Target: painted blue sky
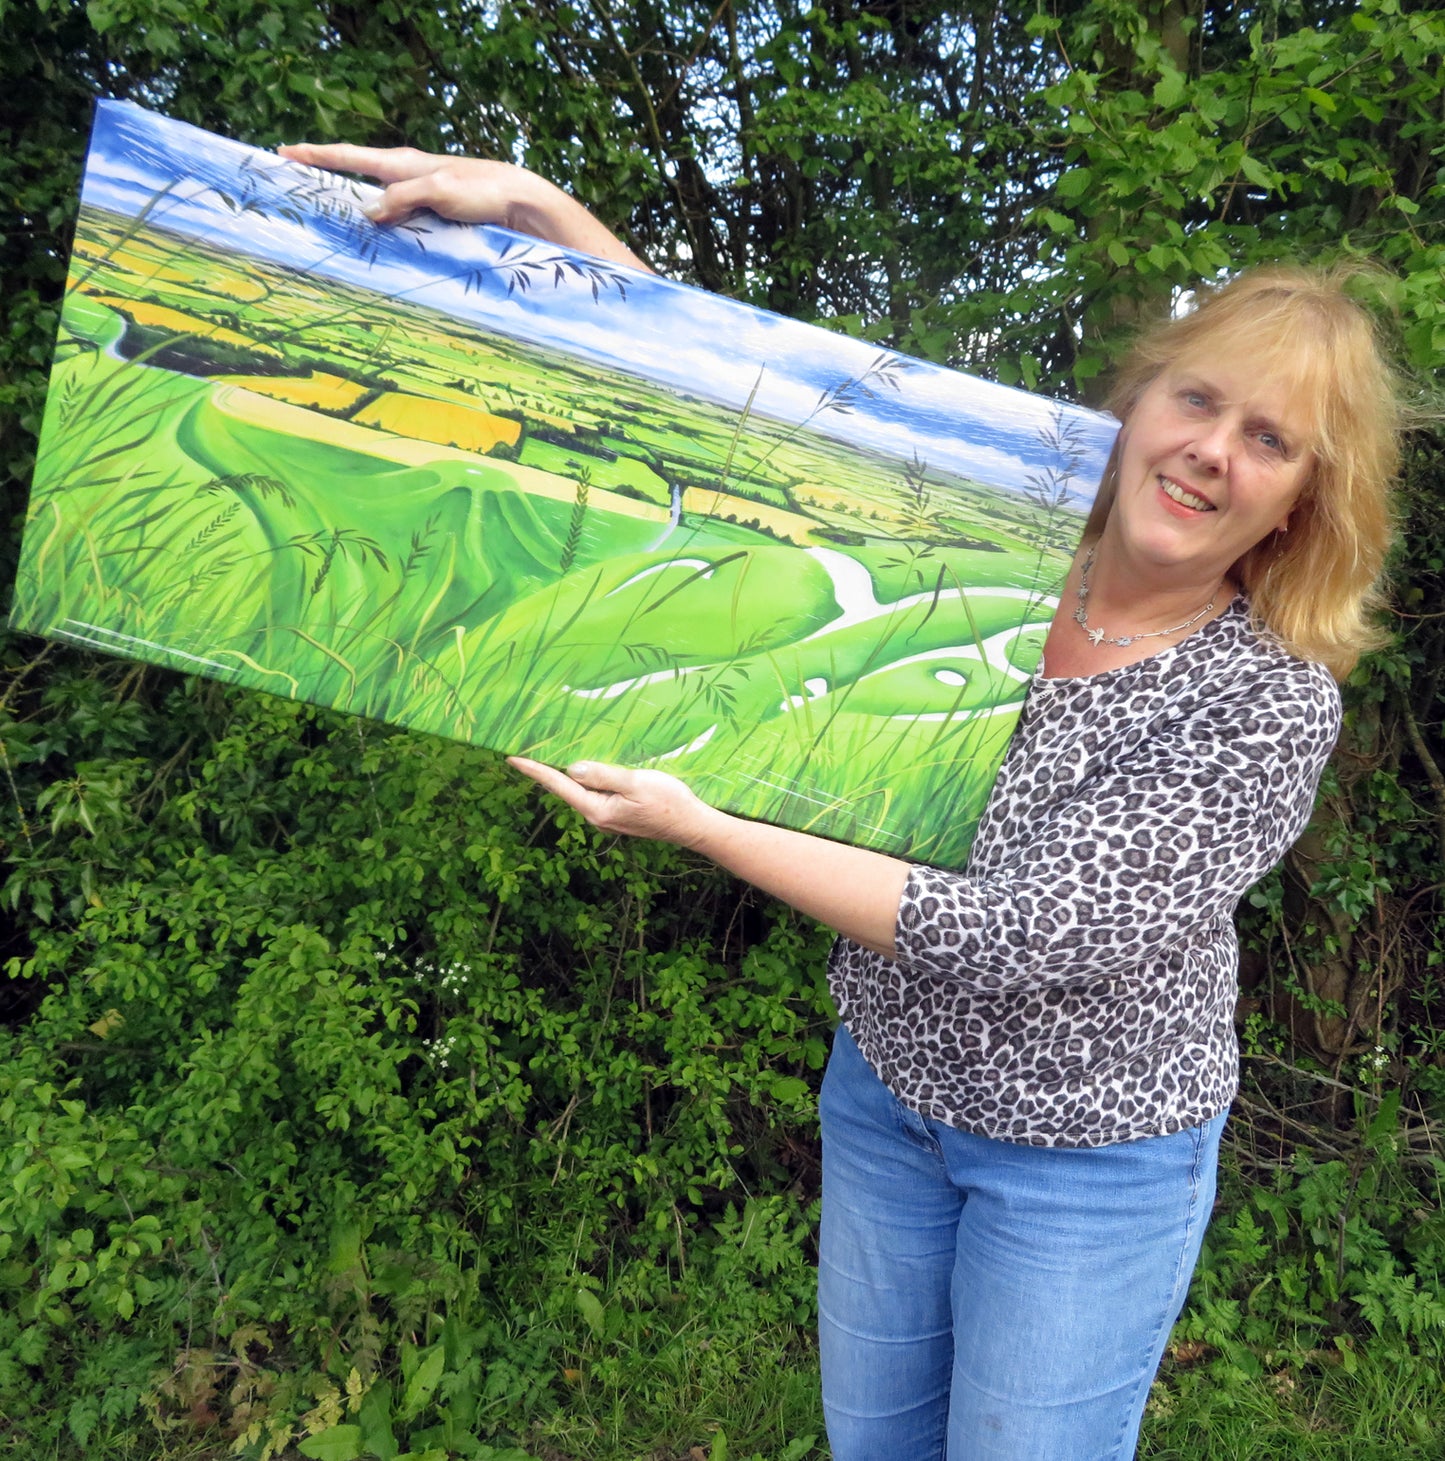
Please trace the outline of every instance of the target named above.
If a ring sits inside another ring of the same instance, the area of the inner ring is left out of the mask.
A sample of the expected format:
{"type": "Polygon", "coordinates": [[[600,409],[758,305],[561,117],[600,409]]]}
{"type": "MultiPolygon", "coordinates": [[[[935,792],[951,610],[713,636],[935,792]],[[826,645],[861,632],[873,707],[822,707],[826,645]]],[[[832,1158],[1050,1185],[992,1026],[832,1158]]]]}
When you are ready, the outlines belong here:
{"type": "MultiPolygon", "coordinates": [[[[651,275],[603,266],[623,280],[626,293],[605,283],[596,294],[575,270],[554,288],[551,260],[582,257],[497,229],[450,224],[426,214],[403,227],[378,228],[359,209],[378,189],[308,169],[124,103],[100,102],[82,191],[85,202],[133,217],[149,206],[148,220],[223,247],[424,304],[466,322],[547,346],[740,409],[755,390],[753,410],[790,423],[807,419],[825,393],[869,372],[881,355],[874,346],[651,275]],[[508,292],[508,268],[525,263],[550,266],[533,270],[534,288],[508,292]]],[[[1091,499],[1116,429],[1107,417],[918,361],[905,361],[894,388],[849,393],[850,412],[818,412],[809,426],[848,443],[957,472],[999,487],[1022,491],[1030,474],[1058,461],[1043,443],[1061,409],[1084,447],[1083,462],[1070,488],[1080,504],[1091,499]]]]}

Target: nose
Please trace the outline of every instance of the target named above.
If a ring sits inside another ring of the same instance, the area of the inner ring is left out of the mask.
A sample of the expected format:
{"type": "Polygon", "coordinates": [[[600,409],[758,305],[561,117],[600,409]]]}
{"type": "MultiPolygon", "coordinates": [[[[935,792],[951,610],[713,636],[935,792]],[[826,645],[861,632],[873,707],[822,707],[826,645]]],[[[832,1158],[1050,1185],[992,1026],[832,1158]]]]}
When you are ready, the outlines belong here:
{"type": "Polygon", "coordinates": [[[1186,450],[1186,457],[1196,468],[1215,476],[1223,471],[1228,459],[1230,447],[1230,424],[1222,418],[1217,418],[1210,424],[1201,426],[1194,440],[1186,450]]]}

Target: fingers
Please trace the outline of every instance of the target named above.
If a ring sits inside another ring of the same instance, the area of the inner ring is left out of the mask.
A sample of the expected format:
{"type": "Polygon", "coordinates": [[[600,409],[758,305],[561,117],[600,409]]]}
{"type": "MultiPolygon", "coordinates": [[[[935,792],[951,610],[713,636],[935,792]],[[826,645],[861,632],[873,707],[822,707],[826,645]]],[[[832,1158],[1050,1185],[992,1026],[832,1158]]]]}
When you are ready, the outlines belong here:
{"type": "Polygon", "coordinates": [[[565,771],[522,757],[508,757],[510,764],[579,812],[593,825],[608,831],[632,831],[626,813],[631,809],[621,806],[619,799],[625,800],[621,788],[634,773],[619,768],[593,763],[579,763],[565,771]]]}
{"type": "Polygon", "coordinates": [[[422,176],[447,165],[452,159],[411,148],[375,148],[344,144],[320,144],[300,143],[278,147],[278,154],[291,161],[328,170],[358,173],[388,183],[422,176]]]}
{"type": "Polygon", "coordinates": [[[383,195],[364,210],[377,223],[397,223],[426,208],[446,218],[467,223],[510,223],[510,208],[545,189],[538,178],[513,165],[425,153],[411,148],[381,149],[339,144],[296,144],[277,149],[284,158],[304,164],[370,176],[386,185],[383,195]]]}
{"type": "Polygon", "coordinates": [[[508,757],[510,764],[581,813],[588,822],[604,831],[685,843],[699,820],[713,814],[678,778],[653,770],[642,771],[593,762],[577,762],[564,772],[524,757],[508,757]]]}
{"type": "Polygon", "coordinates": [[[507,758],[509,764],[544,788],[587,816],[595,794],[563,771],[524,757],[512,756],[507,758]]]}
{"type": "Polygon", "coordinates": [[[377,223],[399,222],[419,210],[427,208],[443,217],[466,223],[503,223],[507,222],[508,200],[487,184],[481,167],[473,167],[470,176],[462,176],[459,169],[443,162],[442,166],[390,184],[379,199],[365,211],[377,223]]]}
{"type": "Polygon", "coordinates": [[[570,779],[596,792],[628,796],[634,791],[638,780],[638,773],[634,770],[602,763],[582,761],[568,766],[566,774],[570,779]]]}

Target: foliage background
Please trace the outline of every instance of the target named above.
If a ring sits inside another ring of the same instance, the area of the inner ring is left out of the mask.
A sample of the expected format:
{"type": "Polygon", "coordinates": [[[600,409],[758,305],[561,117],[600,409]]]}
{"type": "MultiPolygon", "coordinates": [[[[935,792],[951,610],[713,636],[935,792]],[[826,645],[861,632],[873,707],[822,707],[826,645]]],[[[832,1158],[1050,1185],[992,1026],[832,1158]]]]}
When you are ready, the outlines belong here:
{"type": "MultiPolygon", "coordinates": [[[[0,1047],[0,1454],[22,1456],[800,1457],[823,1454],[809,1335],[816,1162],[812,1103],[829,1027],[821,933],[674,851],[602,840],[467,749],[10,636],[0,640],[0,851],[4,858],[0,1047]]],[[[1145,1455],[1389,1458],[1444,1442],[1442,883],[1445,878],[1445,504],[1435,374],[1445,346],[1445,12],[1394,1],[1277,0],[1266,5],[1124,0],[1009,7],[916,0],[584,3],[14,0],[0,5],[1,429],[7,581],[14,562],[92,96],[123,96],[254,143],[329,137],[513,156],[565,181],[665,272],[929,357],[1087,400],[1132,323],[1229,264],[1289,254],[1370,254],[1393,271],[1383,304],[1422,407],[1402,490],[1394,644],[1355,676],[1348,731],[1307,838],[1244,912],[1246,1086],[1236,1107],[1224,1200],[1146,1422],[1145,1455]]]]}

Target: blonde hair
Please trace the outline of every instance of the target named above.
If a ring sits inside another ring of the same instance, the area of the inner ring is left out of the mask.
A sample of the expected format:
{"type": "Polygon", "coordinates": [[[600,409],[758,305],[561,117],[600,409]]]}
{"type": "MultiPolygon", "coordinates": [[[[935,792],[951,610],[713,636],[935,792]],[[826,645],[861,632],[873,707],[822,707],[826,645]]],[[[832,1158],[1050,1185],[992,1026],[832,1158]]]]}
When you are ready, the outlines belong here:
{"type": "MultiPolygon", "coordinates": [[[[1248,270],[1221,287],[1199,291],[1193,311],[1153,327],[1138,338],[1114,381],[1106,406],[1124,423],[1154,377],[1174,364],[1208,355],[1257,362],[1258,373],[1282,381],[1306,418],[1313,460],[1285,533],[1272,534],[1243,554],[1232,573],[1248,595],[1255,624],[1298,656],[1321,662],[1340,680],[1347,676],[1362,653],[1389,641],[1375,617],[1382,602],[1379,580],[1393,532],[1390,484],[1400,463],[1400,390],[1369,313],[1347,291],[1347,284],[1370,271],[1357,265],[1322,268],[1275,264],[1248,270]]],[[[1102,532],[1117,491],[1117,445],[1086,527],[1086,537],[1102,532]]]]}

